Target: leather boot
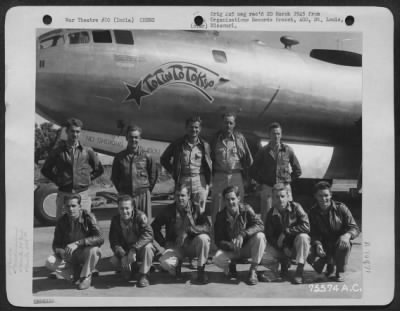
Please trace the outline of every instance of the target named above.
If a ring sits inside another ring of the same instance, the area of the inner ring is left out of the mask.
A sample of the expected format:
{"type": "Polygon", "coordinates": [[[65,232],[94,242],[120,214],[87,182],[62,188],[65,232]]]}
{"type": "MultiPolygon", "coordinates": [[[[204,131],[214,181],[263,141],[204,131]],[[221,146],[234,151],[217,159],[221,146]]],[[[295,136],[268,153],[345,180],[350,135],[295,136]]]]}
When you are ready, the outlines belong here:
{"type": "Polygon", "coordinates": [[[140,277],[137,284],[138,285],[136,286],[141,288],[149,286],[149,284],[150,284],[148,279],[147,274],[140,274],[140,277]]]}
{"type": "Polygon", "coordinates": [[[248,279],[248,284],[251,285],[256,285],[258,282],[257,270],[257,266],[255,266],[251,265],[249,272],[248,279]]]}
{"type": "Polygon", "coordinates": [[[304,268],[304,264],[300,264],[300,262],[297,266],[297,267],[293,281],[293,284],[303,284],[304,282],[303,276],[304,268]]]}
{"type": "Polygon", "coordinates": [[[234,278],[236,279],[238,275],[237,273],[236,264],[232,262],[229,265],[229,270],[228,275],[230,278],[234,278]]]}
{"type": "Polygon", "coordinates": [[[203,285],[208,283],[208,277],[205,271],[205,265],[201,266],[199,266],[198,269],[196,281],[197,284],[199,284],[203,285]]]}

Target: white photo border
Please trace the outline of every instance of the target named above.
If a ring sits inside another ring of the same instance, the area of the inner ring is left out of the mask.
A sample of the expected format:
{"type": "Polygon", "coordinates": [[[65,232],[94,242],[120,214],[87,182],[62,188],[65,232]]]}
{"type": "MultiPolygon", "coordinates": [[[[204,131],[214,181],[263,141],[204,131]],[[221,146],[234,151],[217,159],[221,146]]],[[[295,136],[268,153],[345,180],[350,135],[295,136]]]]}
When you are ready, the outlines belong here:
{"type": "MultiPolygon", "coordinates": [[[[6,193],[6,284],[8,299],[11,304],[21,306],[35,306],[32,291],[33,224],[33,163],[34,138],[33,133],[35,119],[36,37],[36,29],[45,27],[42,21],[43,15],[50,14],[53,21],[49,28],[69,28],[170,29],[191,29],[195,15],[208,16],[216,7],[96,7],[83,6],[73,7],[27,6],[12,8],[7,12],[5,26],[5,63],[6,83],[5,87],[6,119],[5,141],[6,145],[5,159],[6,193]],[[119,16],[130,8],[135,19],[154,16],[158,22],[149,24],[105,24],[97,23],[68,23],[65,17],[82,15],[100,19],[105,16],[119,16]]],[[[356,21],[351,28],[342,23],[313,25],[315,24],[291,25],[274,23],[267,28],[264,24],[242,25],[236,30],[301,31],[316,31],[361,32],[363,36],[363,94],[362,98],[363,138],[363,194],[362,219],[364,251],[363,268],[363,294],[361,299],[254,299],[242,301],[238,304],[251,305],[382,305],[390,303],[394,295],[395,273],[394,197],[395,193],[394,162],[394,105],[393,62],[394,26],[393,15],[388,9],[376,7],[301,7],[301,10],[317,10],[325,14],[334,14],[342,16],[353,15],[356,21]],[[383,152],[386,165],[382,162],[383,152]]],[[[71,301],[70,297],[48,297],[56,301],[47,306],[123,306],[130,305],[141,306],[210,305],[221,306],[238,305],[237,301],[225,298],[210,299],[188,298],[134,298],[122,297],[117,300],[104,297],[76,297],[71,301]]],[[[220,10],[235,10],[235,7],[219,7],[220,10]]],[[[240,7],[240,10],[254,10],[254,7],[240,7]]],[[[285,10],[295,10],[297,7],[284,7],[285,10]]]]}

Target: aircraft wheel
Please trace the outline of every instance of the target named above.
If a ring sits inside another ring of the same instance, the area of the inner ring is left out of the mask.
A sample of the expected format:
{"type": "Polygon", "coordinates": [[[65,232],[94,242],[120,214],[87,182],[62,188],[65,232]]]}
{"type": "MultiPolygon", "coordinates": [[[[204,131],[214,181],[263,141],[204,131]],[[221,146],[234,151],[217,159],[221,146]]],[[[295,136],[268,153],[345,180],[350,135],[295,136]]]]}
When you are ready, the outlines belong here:
{"type": "Polygon", "coordinates": [[[46,225],[55,225],[56,221],[56,201],[58,189],[54,184],[50,183],[46,184],[42,184],[38,186],[34,193],[34,213],[35,217],[39,220],[41,224],[46,225]]]}

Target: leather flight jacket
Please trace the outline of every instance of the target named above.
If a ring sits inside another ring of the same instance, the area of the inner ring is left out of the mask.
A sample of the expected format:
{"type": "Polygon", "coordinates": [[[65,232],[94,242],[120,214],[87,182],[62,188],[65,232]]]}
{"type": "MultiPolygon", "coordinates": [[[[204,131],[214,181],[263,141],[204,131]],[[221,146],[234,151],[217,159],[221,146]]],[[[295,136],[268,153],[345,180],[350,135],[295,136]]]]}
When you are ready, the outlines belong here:
{"type": "Polygon", "coordinates": [[[290,249],[293,245],[294,240],[297,235],[303,233],[309,234],[310,230],[310,226],[309,219],[307,214],[299,203],[293,202],[289,202],[286,210],[282,214],[278,211],[276,207],[271,208],[268,213],[266,217],[265,226],[265,234],[268,243],[272,245],[275,248],[279,249],[277,242],[279,237],[281,233],[285,233],[285,238],[283,242],[283,247],[288,246],[290,249]]]}
{"type": "Polygon", "coordinates": [[[345,233],[349,233],[352,241],[354,239],[360,234],[360,230],[352,214],[347,206],[340,202],[332,200],[331,206],[329,207],[328,216],[324,217],[320,208],[317,203],[312,207],[309,213],[311,228],[311,240],[313,245],[320,243],[324,245],[331,244],[335,244],[339,237],[345,233]]]}
{"type": "Polygon", "coordinates": [[[116,155],[113,162],[112,169],[111,179],[115,187],[119,193],[127,194],[135,196],[149,189],[151,192],[157,181],[158,175],[158,171],[155,163],[150,155],[140,146],[139,147],[137,154],[130,154],[127,149],[124,150],[116,155]]]}
{"type": "Polygon", "coordinates": [[[278,183],[289,183],[293,180],[301,176],[302,171],[301,170],[300,164],[291,147],[282,143],[276,156],[274,151],[269,144],[265,146],[257,153],[253,164],[250,169],[250,176],[260,184],[265,184],[271,187],[278,183]]]}
{"type": "MultiPolygon", "coordinates": [[[[175,203],[172,203],[165,208],[162,213],[155,218],[152,224],[152,226],[154,233],[154,238],[160,246],[165,247],[169,243],[174,243],[178,236],[175,226],[176,222],[176,218],[177,208],[175,203]],[[161,228],[165,225],[165,237],[161,232],[161,228]]],[[[192,238],[200,234],[206,234],[210,235],[211,229],[211,225],[207,216],[205,213],[200,213],[199,207],[189,201],[191,213],[194,222],[190,224],[186,231],[187,237],[192,238]]]]}
{"type": "Polygon", "coordinates": [[[135,210],[133,215],[130,220],[132,223],[132,228],[137,240],[135,243],[129,245],[124,237],[122,230],[121,223],[121,219],[120,215],[116,215],[112,218],[111,223],[109,235],[109,239],[111,248],[114,253],[117,257],[123,257],[131,248],[137,251],[153,241],[153,232],[152,228],[148,222],[147,216],[142,212],[138,210],[135,210]]]}
{"type": "MultiPolygon", "coordinates": [[[[243,238],[243,245],[253,236],[259,232],[264,232],[264,224],[260,218],[249,205],[239,203],[239,211],[238,220],[241,225],[241,229],[239,233],[243,238]]],[[[233,238],[237,238],[231,230],[230,225],[228,218],[228,211],[226,207],[218,213],[216,217],[216,221],[214,227],[214,234],[215,242],[218,248],[228,251],[232,251],[231,243],[233,238]]]]}
{"type": "Polygon", "coordinates": [[[70,239],[71,225],[69,215],[65,213],[57,222],[56,224],[53,242],[52,245],[53,250],[55,253],[56,248],[60,248],[64,249],[69,244],[73,242],[77,242],[80,247],[92,246],[96,246],[100,247],[104,243],[104,239],[101,231],[97,223],[95,216],[91,213],[85,210],[81,209],[79,219],[78,221],[79,225],[79,229],[83,232],[85,237],[79,241],[73,241],[70,239]]]}
{"type": "Polygon", "coordinates": [[[51,151],[43,166],[41,171],[44,176],[56,184],[60,191],[77,193],[87,190],[92,180],[102,175],[104,170],[102,165],[92,148],[80,145],[77,146],[73,157],[71,157],[71,152],[68,148],[66,142],[62,141],[58,147],[51,151]]]}

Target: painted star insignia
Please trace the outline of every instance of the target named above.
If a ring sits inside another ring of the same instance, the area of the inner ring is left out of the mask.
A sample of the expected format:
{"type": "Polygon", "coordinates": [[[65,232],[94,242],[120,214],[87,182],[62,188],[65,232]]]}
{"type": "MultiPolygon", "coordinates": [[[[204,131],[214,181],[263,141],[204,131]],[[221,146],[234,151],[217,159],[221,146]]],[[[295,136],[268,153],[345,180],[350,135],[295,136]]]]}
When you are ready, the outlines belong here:
{"type": "Polygon", "coordinates": [[[129,94],[125,99],[125,101],[128,101],[132,99],[135,100],[135,101],[139,108],[141,107],[141,99],[142,97],[150,95],[151,94],[147,92],[142,90],[142,80],[140,80],[137,84],[136,86],[128,85],[130,84],[125,83],[125,86],[128,88],[129,94]]]}

